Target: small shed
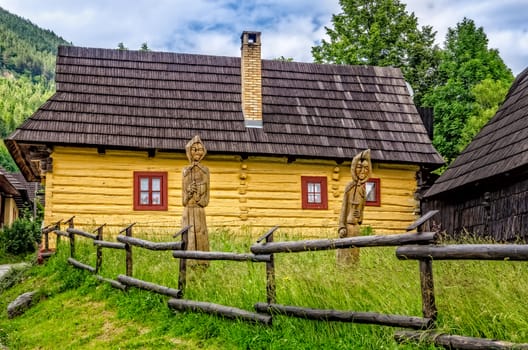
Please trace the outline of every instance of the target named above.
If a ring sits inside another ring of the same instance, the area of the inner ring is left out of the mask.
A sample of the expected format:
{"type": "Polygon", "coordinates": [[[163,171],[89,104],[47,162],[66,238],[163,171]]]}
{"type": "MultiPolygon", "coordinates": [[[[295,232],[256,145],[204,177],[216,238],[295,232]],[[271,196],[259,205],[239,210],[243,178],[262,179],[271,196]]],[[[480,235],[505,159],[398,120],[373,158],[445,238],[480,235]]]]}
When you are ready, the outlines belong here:
{"type": "Polygon", "coordinates": [[[528,69],[525,69],[514,81],[502,105],[494,116],[482,129],[469,145],[456,159],[425,194],[422,206],[424,210],[437,209],[441,212],[437,218],[442,229],[455,238],[467,234],[490,238],[496,241],[514,241],[520,239],[526,240],[528,236],[528,69]]]}

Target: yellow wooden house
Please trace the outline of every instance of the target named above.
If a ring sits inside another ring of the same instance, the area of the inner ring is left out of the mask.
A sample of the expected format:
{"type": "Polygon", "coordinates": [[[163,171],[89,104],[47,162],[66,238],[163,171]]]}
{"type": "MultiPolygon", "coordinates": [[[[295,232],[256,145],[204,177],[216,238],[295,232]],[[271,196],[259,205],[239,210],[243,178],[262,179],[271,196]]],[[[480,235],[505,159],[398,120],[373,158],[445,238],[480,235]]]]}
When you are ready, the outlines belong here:
{"type": "Polygon", "coordinates": [[[209,229],[225,227],[240,232],[262,232],[276,225],[285,231],[312,237],[336,236],[343,190],[350,178],[350,161],[359,151],[370,148],[374,172],[368,184],[369,195],[364,223],[380,234],[401,232],[419,216],[416,194],[421,176],[444,162],[432,145],[399,68],[314,64],[261,59],[261,36],[259,32],[243,32],[241,39],[241,57],[230,57],[73,47],[60,47],[57,60],[56,93],[4,142],[28,181],[43,181],[46,195],[45,220],[48,224],[74,216],[76,227],[93,228],[103,224],[116,231],[132,223],[140,229],[154,232],[179,230],[183,210],[181,196],[182,168],[188,164],[184,146],[195,134],[200,136],[209,152],[202,163],[210,169],[210,202],[206,210],[209,229]],[[155,185],[146,188],[148,195],[140,196],[142,182],[155,185]]]}

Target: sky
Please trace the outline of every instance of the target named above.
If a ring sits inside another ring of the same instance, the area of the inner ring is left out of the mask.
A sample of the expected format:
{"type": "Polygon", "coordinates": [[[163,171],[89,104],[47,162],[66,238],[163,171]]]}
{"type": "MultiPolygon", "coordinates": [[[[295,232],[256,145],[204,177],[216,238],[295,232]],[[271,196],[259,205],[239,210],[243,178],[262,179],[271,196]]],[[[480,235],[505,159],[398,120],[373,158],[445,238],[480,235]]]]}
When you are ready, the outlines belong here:
{"type": "MultiPolygon", "coordinates": [[[[27,19],[42,28],[48,29],[77,46],[108,48],[115,48],[121,42],[130,49],[139,49],[144,42],[151,50],[226,56],[240,56],[240,35],[245,30],[261,32],[263,58],[292,57],[295,61],[312,62],[311,48],[327,36],[325,27],[333,27],[331,21],[332,15],[342,12],[338,0],[86,0],[82,1],[62,0],[0,0],[0,7],[12,13],[27,19]]],[[[472,19],[478,27],[483,27],[489,41],[489,48],[498,49],[501,57],[516,76],[528,66],[528,0],[401,0],[407,7],[408,12],[414,12],[419,22],[419,26],[430,25],[436,32],[437,43],[442,47],[448,28],[454,28],[465,17],[472,19]]]]}

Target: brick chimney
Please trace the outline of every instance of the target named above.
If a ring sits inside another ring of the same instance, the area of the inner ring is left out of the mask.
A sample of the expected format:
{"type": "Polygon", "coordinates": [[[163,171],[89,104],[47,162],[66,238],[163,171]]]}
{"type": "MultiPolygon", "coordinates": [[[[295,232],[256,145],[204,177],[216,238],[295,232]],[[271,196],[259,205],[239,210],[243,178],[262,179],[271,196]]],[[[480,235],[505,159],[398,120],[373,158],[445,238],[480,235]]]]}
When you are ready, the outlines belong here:
{"type": "Polygon", "coordinates": [[[242,102],[242,108],[247,127],[262,127],[262,90],[261,67],[261,32],[243,31],[241,38],[241,68],[242,102]]]}

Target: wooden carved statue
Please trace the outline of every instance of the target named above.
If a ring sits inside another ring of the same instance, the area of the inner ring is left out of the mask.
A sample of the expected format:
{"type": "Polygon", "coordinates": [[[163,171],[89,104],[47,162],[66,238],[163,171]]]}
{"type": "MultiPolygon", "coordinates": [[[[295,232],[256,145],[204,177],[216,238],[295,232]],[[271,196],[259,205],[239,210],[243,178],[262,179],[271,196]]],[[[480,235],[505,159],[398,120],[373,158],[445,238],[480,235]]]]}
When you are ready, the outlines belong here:
{"type": "MultiPolygon", "coordinates": [[[[209,251],[209,243],[207,226],[206,221],[205,208],[209,202],[209,190],[210,178],[208,168],[199,163],[207,153],[204,145],[199,136],[195,136],[186,144],[186,154],[189,161],[190,165],[184,168],[182,174],[182,203],[184,207],[182,219],[182,227],[191,226],[188,232],[188,239],[187,250],[194,250],[209,251]]],[[[193,261],[192,264],[199,264],[208,265],[208,261],[193,261]]]]}
{"type": "MultiPolygon", "coordinates": [[[[368,149],[356,155],[352,160],[351,169],[352,181],[348,183],[345,189],[340,216],[338,234],[340,238],[359,236],[360,232],[360,226],[363,220],[363,212],[366,199],[366,191],[365,184],[370,177],[371,169],[370,150],[368,149]]],[[[359,259],[359,248],[350,248],[348,249],[341,249],[337,250],[337,260],[338,264],[348,264],[357,262],[359,259]]]]}

